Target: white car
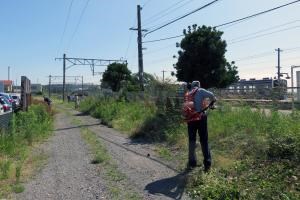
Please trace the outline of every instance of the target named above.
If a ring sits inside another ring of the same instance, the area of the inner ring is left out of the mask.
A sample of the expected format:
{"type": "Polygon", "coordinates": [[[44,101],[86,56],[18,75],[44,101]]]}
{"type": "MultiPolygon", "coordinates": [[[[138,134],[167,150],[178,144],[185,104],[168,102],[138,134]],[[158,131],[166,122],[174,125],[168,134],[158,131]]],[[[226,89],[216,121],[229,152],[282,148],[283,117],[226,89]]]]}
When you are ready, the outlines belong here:
{"type": "Polygon", "coordinates": [[[20,103],[21,99],[20,94],[16,93],[12,93],[11,95],[13,99],[16,103],[16,106],[17,108],[20,107],[20,103]]]}

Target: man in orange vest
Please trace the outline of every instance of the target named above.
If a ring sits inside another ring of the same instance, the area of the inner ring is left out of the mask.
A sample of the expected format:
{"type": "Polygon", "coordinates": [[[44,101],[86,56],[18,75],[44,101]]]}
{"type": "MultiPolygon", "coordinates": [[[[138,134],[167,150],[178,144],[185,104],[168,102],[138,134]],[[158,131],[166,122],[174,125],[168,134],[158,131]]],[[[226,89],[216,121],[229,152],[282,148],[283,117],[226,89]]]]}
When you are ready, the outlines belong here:
{"type": "Polygon", "coordinates": [[[211,107],[216,100],[214,94],[200,87],[200,81],[193,81],[191,87],[192,85],[192,90],[189,92],[195,92],[193,96],[194,97],[193,102],[194,100],[194,108],[196,113],[194,117],[188,120],[187,124],[188,128],[189,146],[188,164],[188,168],[192,168],[196,167],[197,163],[196,155],[195,151],[196,147],[196,135],[198,131],[200,139],[201,146],[204,159],[203,161],[204,167],[205,172],[209,171],[211,164],[211,156],[209,147],[208,142],[207,116],[202,110],[209,105],[205,105],[206,99],[209,98],[212,103],[210,105],[211,107]]]}

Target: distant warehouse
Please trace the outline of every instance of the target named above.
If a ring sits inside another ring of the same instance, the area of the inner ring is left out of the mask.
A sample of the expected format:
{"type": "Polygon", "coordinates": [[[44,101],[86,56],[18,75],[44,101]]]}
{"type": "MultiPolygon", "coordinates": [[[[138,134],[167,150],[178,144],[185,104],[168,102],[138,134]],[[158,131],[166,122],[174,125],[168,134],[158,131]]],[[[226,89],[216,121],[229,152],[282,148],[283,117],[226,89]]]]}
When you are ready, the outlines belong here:
{"type": "Polygon", "coordinates": [[[256,97],[265,98],[269,98],[273,95],[275,91],[274,89],[276,88],[280,88],[280,97],[281,99],[286,98],[287,88],[287,80],[283,79],[280,80],[280,85],[278,80],[277,79],[267,78],[259,79],[257,80],[253,78],[252,78],[248,80],[242,79],[236,83],[235,83],[231,85],[226,89],[228,89],[230,93],[247,94],[251,94],[255,93],[256,97]]]}
{"type": "Polygon", "coordinates": [[[43,92],[43,88],[41,84],[31,84],[31,92],[37,94],[38,93],[42,93],[43,92]]]}

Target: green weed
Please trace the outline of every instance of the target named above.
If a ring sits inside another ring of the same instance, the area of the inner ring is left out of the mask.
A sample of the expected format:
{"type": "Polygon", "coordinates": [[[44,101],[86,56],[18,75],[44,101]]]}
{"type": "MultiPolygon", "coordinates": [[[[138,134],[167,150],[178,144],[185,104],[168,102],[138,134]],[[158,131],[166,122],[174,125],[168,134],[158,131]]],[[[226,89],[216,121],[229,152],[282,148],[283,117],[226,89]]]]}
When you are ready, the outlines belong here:
{"type": "MultiPolygon", "coordinates": [[[[208,113],[209,140],[213,156],[214,168],[210,174],[197,173],[190,178],[187,190],[191,197],[205,199],[300,199],[300,172],[299,168],[300,160],[300,112],[295,112],[290,115],[283,115],[274,109],[269,112],[259,108],[254,109],[248,106],[233,107],[227,104],[220,104],[219,109],[208,113]]],[[[99,98],[89,98],[80,104],[81,110],[101,119],[107,124],[117,129],[128,133],[133,137],[140,137],[153,142],[165,142],[172,148],[177,147],[180,155],[175,157],[177,158],[187,154],[187,128],[180,118],[180,113],[173,109],[173,104],[169,101],[165,107],[162,101],[157,106],[148,102],[128,102],[99,98]]],[[[158,149],[160,156],[168,160],[172,158],[168,149],[158,149]]],[[[180,166],[184,166],[186,160],[182,159],[180,166]]]]}
{"type": "MultiPolygon", "coordinates": [[[[2,181],[0,181],[0,198],[6,198],[11,191],[20,192],[25,189],[19,184],[22,177],[22,170],[24,166],[25,161],[28,159],[30,150],[32,149],[33,144],[44,140],[50,135],[52,127],[52,118],[51,114],[46,106],[40,104],[30,106],[28,112],[21,112],[14,114],[13,118],[10,124],[10,128],[5,132],[1,132],[0,145],[0,173],[2,181]],[[15,168],[15,171],[11,170],[15,168]]],[[[32,168],[33,163],[31,163],[30,166],[32,168]]]]}
{"type": "Polygon", "coordinates": [[[1,160],[0,163],[0,170],[1,174],[0,179],[8,179],[9,177],[10,168],[12,164],[12,161],[10,160],[4,159],[6,160],[1,160]]]}
{"type": "Polygon", "coordinates": [[[118,170],[117,166],[112,162],[111,158],[106,149],[97,136],[86,128],[82,128],[81,130],[81,134],[84,140],[88,143],[92,153],[94,154],[94,157],[91,162],[94,164],[101,164],[101,165],[104,169],[104,177],[108,184],[108,187],[111,195],[113,199],[123,199],[125,198],[121,195],[124,194],[126,198],[124,199],[141,199],[135,197],[139,195],[136,195],[130,190],[123,191],[121,187],[117,183],[126,179],[126,176],[118,170]]]}
{"type": "Polygon", "coordinates": [[[12,186],[12,190],[16,193],[21,193],[25,190],[24,186],[19,183],[17,184],[12,186]]]}

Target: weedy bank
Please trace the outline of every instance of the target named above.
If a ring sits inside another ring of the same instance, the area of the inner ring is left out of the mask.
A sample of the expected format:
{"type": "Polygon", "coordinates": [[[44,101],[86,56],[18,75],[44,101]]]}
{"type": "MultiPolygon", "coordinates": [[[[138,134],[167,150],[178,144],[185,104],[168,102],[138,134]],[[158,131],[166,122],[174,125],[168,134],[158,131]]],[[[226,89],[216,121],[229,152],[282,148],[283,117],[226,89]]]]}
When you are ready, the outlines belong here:
{"type": "MultiPolygon", "coordinates": [[[[213,159],[213,170],[208,174],[202,173],[201,167],[190,173],[187,187],[187,191],[190,196],[197,199],[300,199],[300,171],[299,167],[300,161],[300,113],[296,112],[290,115],[283,115],[276,111],[266,113],[258,108],[255,112],[249,107],[232,108],[228,105],[220,105],[219,109],[209,113],[209,140],[211,147],[213,159]]],[[[141,137],[148,141],[165,145],[157,151],[180,168],[184,167],[186,163],[187,145],[187,133],[186,126],[182,121],[179,112],[175,110],[170,102],[162,107],[150,102],[131,102],[119,101],[108,98],[95,98],[91,97],[80,103],[81,111],[89,113],[93,116],[101,119],[103,123],[127,133],[133,138],[141,137]]],[[[201,162],[201,153],[199,153],[199,161],[201,162]]]]}
{"type": "Polygon", "coordinates": [[[34,101],[35,105],[30,106],[28,112],[19,112],[14,115],[10,125],[9,129],[1,132],[0,145],[0,198],[7,198],[13,192],[22,192],[24,189],[21,183],[27,176],[31,175],[38,165],[44,158],[44,156],[40,154],[35,155],[32,151],[34,146],[39,142],[45,139],[50,135],[52,127],[52,122],[51,111],[42,102],[34,101]]]}

